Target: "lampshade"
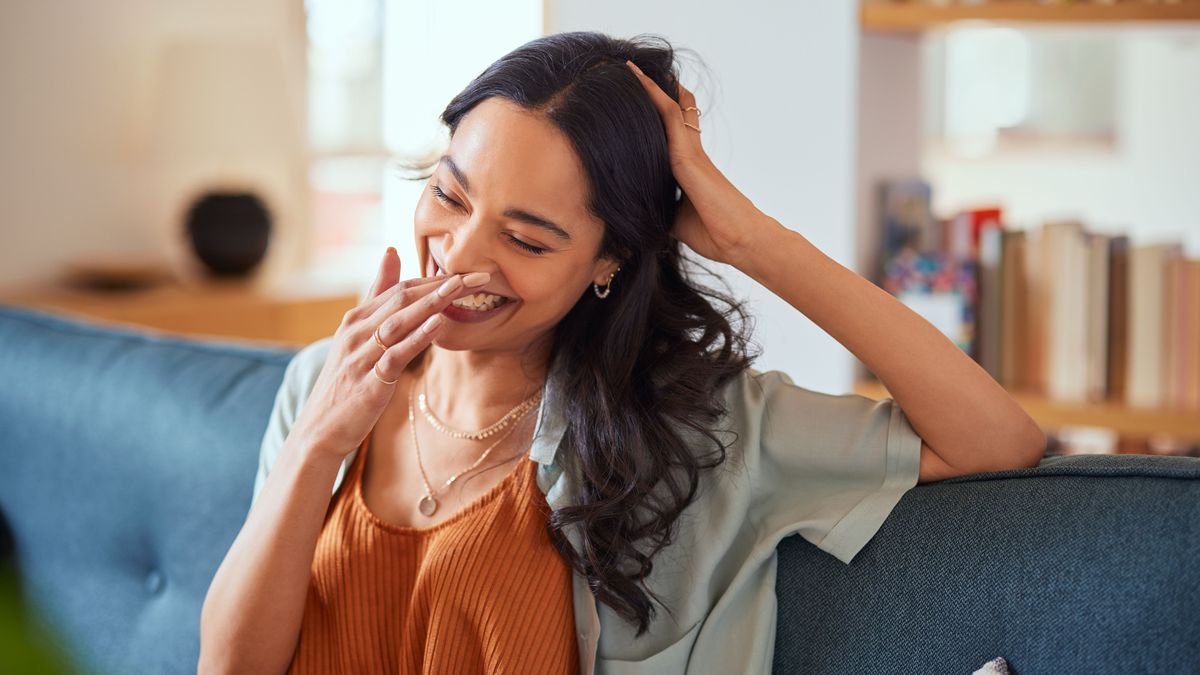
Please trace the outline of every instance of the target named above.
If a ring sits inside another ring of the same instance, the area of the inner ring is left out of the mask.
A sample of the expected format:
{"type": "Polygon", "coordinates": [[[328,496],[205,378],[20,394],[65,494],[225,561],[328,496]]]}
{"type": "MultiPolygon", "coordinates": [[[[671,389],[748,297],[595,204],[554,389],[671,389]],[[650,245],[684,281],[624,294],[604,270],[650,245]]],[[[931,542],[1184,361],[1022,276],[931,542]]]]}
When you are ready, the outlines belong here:
{"type": "Polygon", "coordinates": [[[303,149],[304,136],[293,107],[282,59],[273,45],[243,40],[192,40],[169,42],[163,49],[156,68],[153,118],[150,131],[150,145],[155,155],[181,159],[234,159],[299,153],[303,149]]]}

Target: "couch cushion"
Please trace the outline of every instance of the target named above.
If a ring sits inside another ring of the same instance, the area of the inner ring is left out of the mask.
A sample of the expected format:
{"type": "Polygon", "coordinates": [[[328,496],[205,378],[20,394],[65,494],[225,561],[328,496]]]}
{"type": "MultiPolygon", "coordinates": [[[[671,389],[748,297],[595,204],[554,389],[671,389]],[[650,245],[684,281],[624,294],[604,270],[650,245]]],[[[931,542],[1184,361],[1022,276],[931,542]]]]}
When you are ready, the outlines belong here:
{"type": "Polygon", "coordinates": [[[88,323],[28,309],[0,306],[0,465],[0,511],[10,527],[26,596],[41,618],[59,631],[64,645],[84,670],[114,673],[195,673],[199,650],[199,612],[210,581],[241,526],[249,506],[259,445],[278,384],[293,350],[185,338],[143,330],[88,323]]]}

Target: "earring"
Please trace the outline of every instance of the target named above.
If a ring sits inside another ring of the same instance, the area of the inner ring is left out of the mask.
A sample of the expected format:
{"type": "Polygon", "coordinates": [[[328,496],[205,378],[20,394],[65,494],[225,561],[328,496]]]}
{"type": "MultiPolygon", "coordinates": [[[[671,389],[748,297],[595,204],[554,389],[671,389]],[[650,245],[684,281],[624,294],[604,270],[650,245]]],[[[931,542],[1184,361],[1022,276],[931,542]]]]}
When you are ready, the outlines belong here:
{"type": "Polygon", "coordinates": [[[603,299],[607,297],[611,290],[612,279],[620,268],[619,265],[615,271],[611,273],[608,281],[604,288],[603,292],[601,292],[599,284],[593,283],[593,289],[595,293],[599,298],[603,299]]]}

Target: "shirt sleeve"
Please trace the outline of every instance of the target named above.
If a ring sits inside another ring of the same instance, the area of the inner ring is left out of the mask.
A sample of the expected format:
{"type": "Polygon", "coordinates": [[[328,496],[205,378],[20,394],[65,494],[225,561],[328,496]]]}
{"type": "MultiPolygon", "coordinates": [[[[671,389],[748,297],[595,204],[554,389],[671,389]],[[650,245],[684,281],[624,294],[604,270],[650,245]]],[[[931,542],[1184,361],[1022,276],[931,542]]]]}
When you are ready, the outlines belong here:
{"type": "Polygon", "coordinates": [[[271,410],[266,429],[260,445],[258,465],[252,493],[251,508],[257,500],[271,468],[278,456],[299,412],[324,364],[331,336],[309,344],[298,350],[287,364],[271,410]]]}
{"type": "Polygon", "coordinates": [[[795,533],[847,564],[869,542],[906,491],[918,484],[921,440],[894,399],[875,400],[858,394],[833,395],[799,387],[782,371],[759,372],[751,367],[737,383],[730,409],[741,417],[738,425],[752,492],[747,517],[755,523],[762,537],[778,540],[795,533]]]}

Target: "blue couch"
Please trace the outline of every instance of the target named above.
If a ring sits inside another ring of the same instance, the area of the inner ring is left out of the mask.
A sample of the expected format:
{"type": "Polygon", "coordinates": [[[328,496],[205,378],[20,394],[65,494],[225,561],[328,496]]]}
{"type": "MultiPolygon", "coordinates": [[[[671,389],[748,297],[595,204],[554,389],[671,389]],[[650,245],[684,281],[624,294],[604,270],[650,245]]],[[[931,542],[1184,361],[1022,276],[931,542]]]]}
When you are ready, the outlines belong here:
{"type": "MultiPolygon", "coordinates": [[[[130,675],[196,672],[200,607],[211,579],[242,523],[249,506],[259,444],[290,351],[108,326],[0,304],[0,529],[8,531],[8,554],[20,573],[22,594],[38,621],[53,629],[80,672],[130,675]]],[[[904,497],[877,535],[847,566],[796,536],[780,544],[776,673],[970,673],[992,657],[1005,656],[1016,673],[1200,673],[1200,458],[1140,456],[1049,456],[1037,468],[975,475],[918,486],[904,497]]]]}

